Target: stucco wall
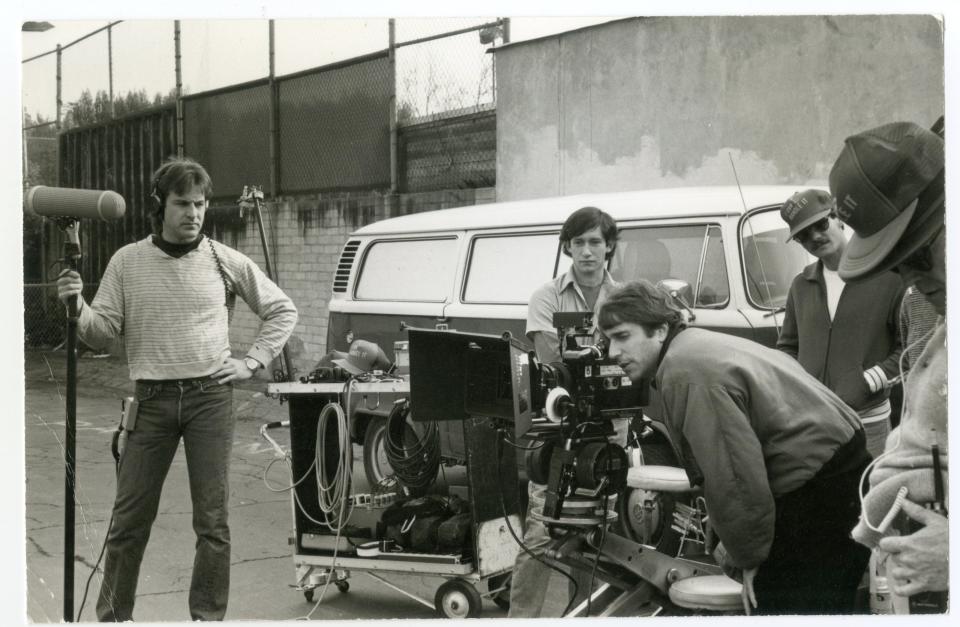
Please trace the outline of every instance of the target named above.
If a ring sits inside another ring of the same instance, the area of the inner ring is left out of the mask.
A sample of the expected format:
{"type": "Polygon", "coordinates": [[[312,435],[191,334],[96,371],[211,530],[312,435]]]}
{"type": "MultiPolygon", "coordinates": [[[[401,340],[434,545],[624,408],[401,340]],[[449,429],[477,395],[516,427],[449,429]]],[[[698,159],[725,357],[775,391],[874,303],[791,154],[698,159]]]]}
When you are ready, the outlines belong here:
{"type": "Polygon", "coordinates": [[[846,135],[896,119],[931,125],[944,111],[942,23],[934,16],[885,16],[658,17],[623,20],[503,48],[496,53],[497,107],[497,200],[509,200],[587,192],[735,183],[729,159],[732,155],[741,184],[823,184],[846,135]]]}

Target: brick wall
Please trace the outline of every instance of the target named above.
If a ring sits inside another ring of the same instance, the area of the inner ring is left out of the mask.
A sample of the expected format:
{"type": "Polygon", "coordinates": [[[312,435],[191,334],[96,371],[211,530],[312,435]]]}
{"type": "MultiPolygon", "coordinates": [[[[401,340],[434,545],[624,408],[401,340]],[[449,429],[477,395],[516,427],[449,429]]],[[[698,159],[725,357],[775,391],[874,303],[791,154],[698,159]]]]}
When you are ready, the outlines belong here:
{"type": "MultiPolygon", "coordinates": [[[[277,272],[279,285],[294,300],[299,312],[299,322],[287,346],[295,367],[303,375],[325,354],[328,308],[333,274],[342,247],[351,232],[367,224],[386,218],[432,210],[493,202],[495,198],[493,187],[404,194],[392,198],[387,194],[376,192],[350,192],[324,193],[282,198],[276,202],[265,202],[263,209],[264,228],[270,250],[271,263],[277,272]]],[[[255,216],[250,212],[241,219],[237,208],[226,207],[208,213],[208,226],[212,237],[244,253],[265,270],[264,257],[255,216]]],[[[260,321],[239,299],[230,332],[231,345],[236,353],[242,353],[255,338],[260,321]]]]}

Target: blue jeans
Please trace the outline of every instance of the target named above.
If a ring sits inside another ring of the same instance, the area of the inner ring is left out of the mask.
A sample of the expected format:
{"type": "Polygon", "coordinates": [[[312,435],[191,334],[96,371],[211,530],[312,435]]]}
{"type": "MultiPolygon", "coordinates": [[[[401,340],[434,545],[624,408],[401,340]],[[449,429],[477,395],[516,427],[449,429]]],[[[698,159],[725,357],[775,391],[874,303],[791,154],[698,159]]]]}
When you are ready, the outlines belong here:
{"type": "Polygon", "coordinates": [[[230,561],[230,535],[228,526],[229,464],[234,430],[231,387],[206,378],[185,381],[137,382],[135,394],[139,402],[138,416],[120,462],[112,525],[107,539],[104,575],[96,608],[99,621],[131,621],[141,562],[158,509],[163,484],[182,436],[184,442],[193,510],[192,522],[196,537],[196,550],[189,596],[189,607],[192,620],[223,620],[228,600],[230,561]]]}

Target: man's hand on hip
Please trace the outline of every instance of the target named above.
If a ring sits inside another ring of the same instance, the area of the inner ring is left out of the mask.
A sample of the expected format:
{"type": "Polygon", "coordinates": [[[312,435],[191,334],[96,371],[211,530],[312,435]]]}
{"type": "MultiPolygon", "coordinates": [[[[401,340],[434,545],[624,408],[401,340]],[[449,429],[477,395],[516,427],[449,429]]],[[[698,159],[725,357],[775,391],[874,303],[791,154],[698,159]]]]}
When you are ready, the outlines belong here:
{"type": "Polygon", "coordinates": [[[251,378],[253,373],[243,360],[227,357],[223,361],[218,369],[209,376],[222,384],[234,381],[245,380],[251,378]]]}

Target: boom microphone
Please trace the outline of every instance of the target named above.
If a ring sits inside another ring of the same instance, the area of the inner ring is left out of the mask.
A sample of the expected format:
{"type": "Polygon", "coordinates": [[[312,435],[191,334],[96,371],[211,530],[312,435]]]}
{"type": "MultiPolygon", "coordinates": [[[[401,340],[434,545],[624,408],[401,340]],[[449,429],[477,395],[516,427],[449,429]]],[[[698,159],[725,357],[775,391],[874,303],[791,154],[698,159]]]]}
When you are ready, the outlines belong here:
{"type": "Polygon", "coordinates": [[[113,191],[53,187],[47,186],[35,186],[29,189],[25,197],[25,206],[31,211],[41,216],[56,217],[88,218],[106,220],[121,218],[125,212],[125,201],[121,195],[113,191]]]}

